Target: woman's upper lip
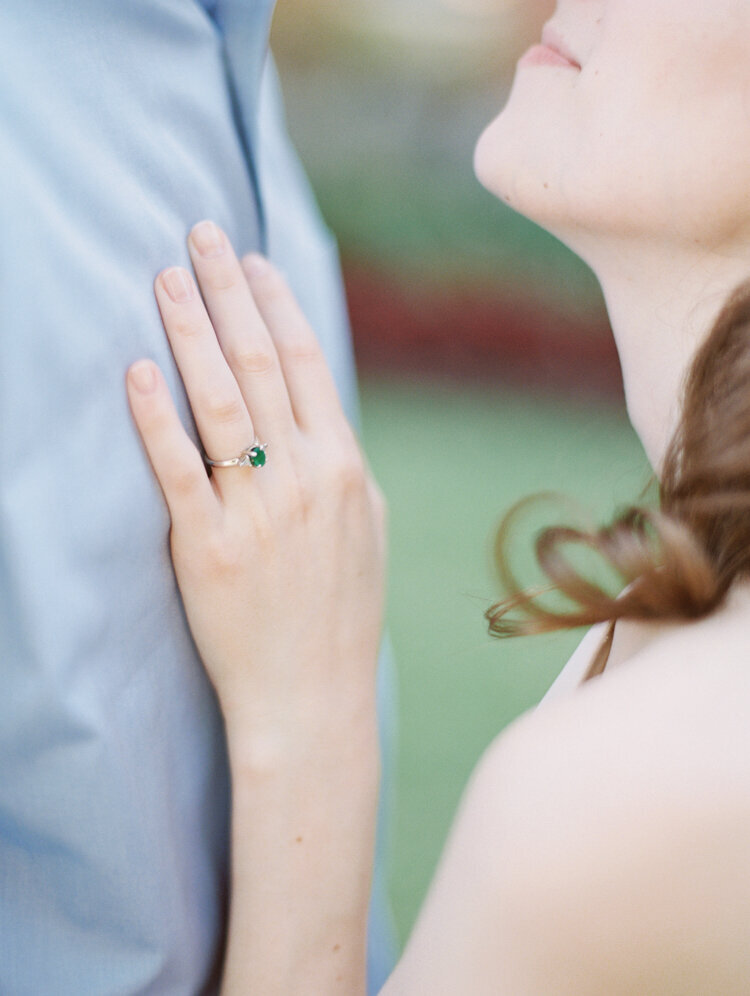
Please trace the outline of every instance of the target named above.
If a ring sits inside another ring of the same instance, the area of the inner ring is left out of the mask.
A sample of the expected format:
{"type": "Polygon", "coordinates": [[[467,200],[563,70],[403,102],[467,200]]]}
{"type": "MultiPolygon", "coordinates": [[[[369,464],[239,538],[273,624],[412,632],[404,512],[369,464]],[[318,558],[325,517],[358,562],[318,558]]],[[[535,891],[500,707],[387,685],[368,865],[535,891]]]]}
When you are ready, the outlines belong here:
{"type": "Polygon", "coordinates": [[[564,42],[552,27],[545,26],[542,35],[542,44],[547,47],[557,52],[572,64],[580,69],[582,64],[568,51],[564,42]]]}

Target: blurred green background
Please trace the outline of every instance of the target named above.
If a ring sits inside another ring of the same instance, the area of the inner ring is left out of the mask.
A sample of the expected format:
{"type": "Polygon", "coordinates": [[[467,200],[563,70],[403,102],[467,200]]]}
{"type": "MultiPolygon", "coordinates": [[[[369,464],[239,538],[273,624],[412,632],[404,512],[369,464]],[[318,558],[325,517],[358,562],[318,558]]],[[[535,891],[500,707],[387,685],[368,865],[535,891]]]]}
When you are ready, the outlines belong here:
{"type": "MultiPolygon", "coordinates": [[[[535,396],[506,387],[492,389],[447,382],[407,380],[395,377],[364,378],[361,387],[365,444],[374,472],[388,499],[390,511],[389,627],[399,671],[400,733],[391,870],[392,896],[401,943],[406,939],[423,898],[462,791],[481,752],[506,724],[539,701],[583,634],[579,632],[502,641],[489,637],[483,612],[499,595],[492,568],[492,541],[501,513],[525,494],[555,489],[578,500],[601,519],[640,493],[649,476],[640,444],[620,409],[602,402],[581,403],[573,399],[535,396]]],[[[519,543],[527,557],[513,557],[522,574],[531,575],[530,543],[519,543]]]]}
{"type": "MultiPolygon", "coordinates": [[[[390,507],[389,629],[397,660],[399,691],[399,745],[391,855],[392,896],[400,940],[407,938],[443,845],[463,787],[483,748],[514,718],[540,700],[583,633],[502,642],[489,638],[483,612],[500,595],[491,567],[492,538],[501,515],[515,500],[535,491],[558,491],[578,499],[600,520],[637,497],[648,477],[645,457],[624,413],[619,369],[598,285],[589,270],[556,240],[485,193],[472,174],[472,148],[484,125],[502,108],[519,54],[536,38],[555,5],[549,0],[279,0],[272,42],[285,92],[289,124],[327,221],[339,239],[360,374],[364,444],[390,507]]],[[[532,577],[527,538],[517,565],[532,577]]]]}
{"type": "Polygon", "coordinates": [[[619,371],[598,284],[586,266],[551,236],[487,194],[473,176],[472,159],[476,138],[504,104],[518,56],[539,34],[554,5],[550,0],[317,0],[279,0],[272,43],[280,65],[290,128],[313,182],[323,212],[341,247],[359,364],[363,373],[396,368],[443,374],[502,376],[531,387],[581,387],[581,357],[586,363],[585,390],[612,395],[618,391],[619,371]]]}

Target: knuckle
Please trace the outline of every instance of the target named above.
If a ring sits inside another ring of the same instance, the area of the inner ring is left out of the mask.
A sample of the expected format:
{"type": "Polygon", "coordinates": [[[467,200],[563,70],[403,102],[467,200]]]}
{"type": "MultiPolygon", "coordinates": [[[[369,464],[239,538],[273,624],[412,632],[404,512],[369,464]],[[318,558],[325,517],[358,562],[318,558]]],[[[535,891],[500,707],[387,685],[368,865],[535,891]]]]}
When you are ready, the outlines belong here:
{"type": "Polygon", "coordinates": [[[204,569],[209,577],[216,580],[230,580],[235,578],[242,572],[242,547],[240,543],[229,541],[225,536],[213,534],[209,536],[206,540],[203,552],[204,569]]]}
{"type": "Polygon", "coordinates": [[[273,354],[270,350],[261,348],[239,350],[233,357],[233,365],[240,373],[251,374],[266,373],[275,367],[275,358],[273,354]]]}
{"type": "Polygon", "coordinates": [[[319,492],[315,485],[314,481],[307,477],[300,477],[297,481],[296,485],[292,490],[292,498],[295,514],[305,516],[309,514],[319,497],[319,492]]]}
{"type": "Polygon", "coordinates": [[[182,317],[171,319],[169,322],[169,328],[174,331],[177,335],[187,338],[193,338],[199,336],[203,330],[200,323],[193,318],[182,317]]]}
{"type": "Polygon", "coordinates": [[[277,521],[288,526],[305,518],[315,503],[318,492],[315,487],[315,483],[302,474],[291,475],[276,503],[274,509],[274,515],[277,521]]]}
{"type": "Polygon", "coordinates": [[[357,492],[364,489],[366,482],[365,468],[361,456],[354,447],[341,448],[333,467],[334,480],[339,489],[345,493],[357,492]]]}
{"type": "Polygon", "coordinates": [[[305,511],[299,493],[295,492],[294,494],[287,493],[276,502],[274,508],[274,518],[277,528],[286,531],[295,526],[305,517],[305,511]]]}
{"type": "Polygon", "coordinates": [[[196,493],[203,482],[201,478],[205,476],[201,472],[201,476],[192,468],[178,469],[173,470],[169,483],[170,488],[173,494],[180,498],[190,498],[196,493]]]}
{"type": "Polygon", "coordinates": [[[291,361],[301,363],[315,363],[321,359],[321,353],[317,342],[312,336],[295,335],[284,340],[281,345],[284,353],[291,361]]]}
{"type": "Polygon", "coordinates": [[[245,416],[245,406],[237,397],[230,397],[220,393],[207,395],[202,405],[203,409],[212,421],[222,424],[233,424],[243,420],[245,416]]]}
{"type": "Polygon", "coordinates": [[[278,531],[275,523],[267,512],[262,513],[258,512],[255,516],[253,524],[253,544],[255,549],[263,552],[267,555],[273,552],[278,542],[278,531]]]}
{"type": "Polygon", "coordinates": [[[239,284],[238,275],[233,268],[219,264],[207,268],[205,274],[202,275],[202,280],[210,291],[225,291],[233,288],[239,284]]]}

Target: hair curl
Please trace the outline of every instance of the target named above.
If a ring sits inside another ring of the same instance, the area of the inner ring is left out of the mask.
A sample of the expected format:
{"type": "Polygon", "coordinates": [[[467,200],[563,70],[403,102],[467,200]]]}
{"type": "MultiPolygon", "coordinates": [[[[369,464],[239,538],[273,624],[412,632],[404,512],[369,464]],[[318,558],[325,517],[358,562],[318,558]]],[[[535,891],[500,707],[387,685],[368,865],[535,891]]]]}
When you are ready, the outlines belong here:
{"type": "Polygon", "coordinates": [[[555,631],[610,621],[610,635],[586,677],[591,678],[605,668],[615,620],[686,621],[708,616],[722,604],[734,580],[750,573],[750,279],[733,291],[696,356],[685,380],[680,422],[664,459],[657,507],[631,506],[617,516],[609,526],[589,531],[560,526],[546,528],[537,535],[535,549],[537,561],[549,583],[534,589],[521,589],[510,569],[506,550],[511,524],[519,510],[536,499],[526,499],[507,512],[499,528],[495,545],[498,572],[507,596],[485,612],[491,635],[506,637],[555,631]],[[563,546],[591,547],[622,581],[625,590],[614,596],[573,566],[561,551],[563,546]],[[539,597],[555,590],[572,603],[571,611],[558,611],[540,604],[539,597]]]}

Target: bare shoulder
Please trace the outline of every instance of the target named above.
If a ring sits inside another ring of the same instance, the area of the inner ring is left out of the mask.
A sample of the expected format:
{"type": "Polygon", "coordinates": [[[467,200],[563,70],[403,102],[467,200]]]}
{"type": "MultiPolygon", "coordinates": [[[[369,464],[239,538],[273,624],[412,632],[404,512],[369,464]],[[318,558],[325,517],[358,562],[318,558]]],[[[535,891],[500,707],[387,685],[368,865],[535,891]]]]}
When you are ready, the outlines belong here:
{"type": "Polygon", "coordinates": [[[505,879],[519,905],[519,921],[527,923],[554,964],[575,949],[587,971],[574,981],[571,992],[588,993],[586,978],[600,980],[600,992],[746,993],[750,971],[750,737],[750,616],[728,612],[695,624],[670,628],[627,662],[544,710],[527,714],[494,744],[484,761],[489,785],[496,777],[508,802],[501,818],[516,855],[505,879]]]}
{"type": "Polygon", "coordinates": [[[750,649],[750,604],[747,614],[724,612],[694,623],[664,627],[626,660],[575,691],[521,717],[494,745],[546,754],[562,734],[569,748],[559,762],[574,778],[578,772],[589,777],[601,767],[636,771],[680,783],[688,773],[691,790],[696,791],[696,779],[701,771],[710,771],[713,779],[725,764],[734,784],[744,771],[750,779],[750,649]],[[571,764],[575,748],[583,752],[585,764],[571,764]],[[589,756],[592,741],[598,743],[598,750],[589,756]]]}
{"type": "Polygon", "coordinates": [[[720,992],[726,996],[748,992],[750,965],[750,635],[740,623],[718,619],[666,632],[625,664],[542,709],[525,714],[491,744],[480,761],[466,790],[437,874],[404,957],[384,995],[469,992],[593,996],[656,992],[664,996],[720,992]]]}

